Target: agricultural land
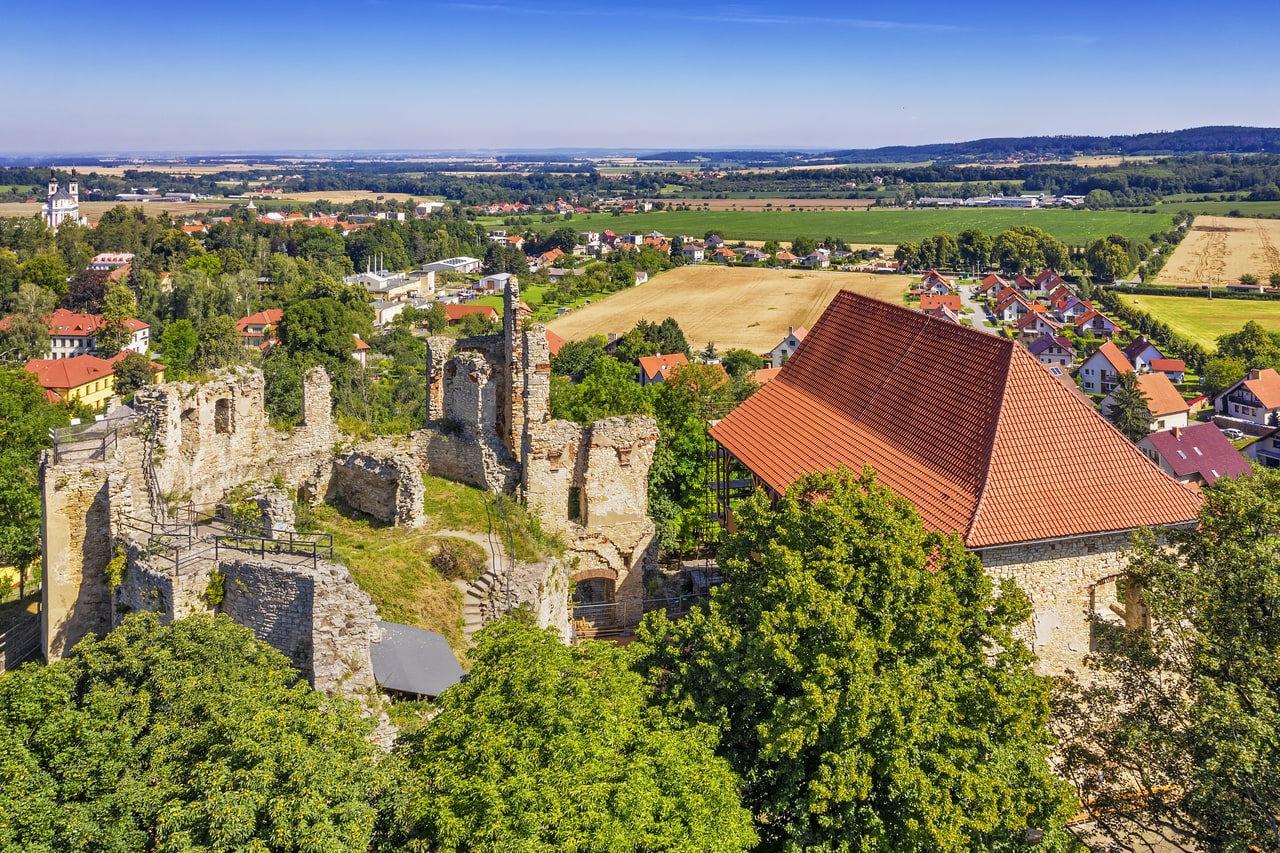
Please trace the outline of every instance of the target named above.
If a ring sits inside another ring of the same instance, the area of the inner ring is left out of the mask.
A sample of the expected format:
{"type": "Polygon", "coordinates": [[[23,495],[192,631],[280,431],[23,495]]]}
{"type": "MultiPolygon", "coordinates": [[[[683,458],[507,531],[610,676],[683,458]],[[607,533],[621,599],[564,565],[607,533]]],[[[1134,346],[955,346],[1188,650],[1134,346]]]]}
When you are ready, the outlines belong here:
{"type": "Polygon", "coordinates": [[[1238,331],[1247,322],[1254,320],[1270,330],[1280,332],[1280,301],[1268,301],[1170,296],[1126,295],[1135,305],[1211,351],[1217,347],[1217,336],[1238,331]]]}
{"type": "Polygon", "coordinates": [[[957,233],[974,227],[992,235],[1018,224],[1038,227],[1068,244],[1081,246],[1113,232],[1141,241],[1172,226],[1172,215],[1109,211],[982,209],[946,210],[873,209],[862,211],[778,211],[775,203],[775,211],[664,211],[616,217],[605,213],[575,216],[570,223],[579,230],[604,229],[644,233],[655,229],[667,235],[683,234],[702,235],[710,230],[728,240],[787,240],[799,234],[820,238],[829,236],[860,244],[893,244],[924,239],[940,232],[957,233]]]}
{"type": "Polygon", "coordinates": [[[1196,285],[1237,281],[1242,274],[1251,274],[1265,281],[1272,273],[1280,272],[1280,220],[1206,216],[1197,216],[1189,234],[1183,239],[1157,277],[1156,283],[1174,285],[1196,285]]]}
{"type": "Polygon", "coordinates": [[[613,332],[622,334],[641,320],[657,322],[669,316],[675,318],[694,349],[713,341],[719,350],[742,348],[765,353],[786,336],[788,327],[813,324],[837,292],[844,288],[887,301],[900,303],[911,281],[907,276],[838,272],[688,266],[669,271],[641,286],[622,291],[601,302],[581,308],[549,324],[550,330],[569,340],[613,332]]]}

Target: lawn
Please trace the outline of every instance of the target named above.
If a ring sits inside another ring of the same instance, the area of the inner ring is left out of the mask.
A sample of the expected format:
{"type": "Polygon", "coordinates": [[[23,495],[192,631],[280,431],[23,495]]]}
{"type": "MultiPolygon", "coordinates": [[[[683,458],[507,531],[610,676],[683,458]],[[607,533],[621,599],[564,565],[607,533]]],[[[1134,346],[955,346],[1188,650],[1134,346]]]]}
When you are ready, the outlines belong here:
{"type": "Polygon", "coordinates": [[[1216,339],[1220,335],[1237,331],[1248,321],[1255,320],[1272,331],[1280,331],[1280,301],[1268,301],[1186,297],[1137,295],[1126,295],[1125,298],[1211,351],[1216,348],[1216,339]]]}
{"type": "MultiPolygon", "coordinates": [[[[1039,227],[1070,245],[1082,245],[1114,232],[1145,240],[1152,233],[1168,229],[1172,223],[1171,215],[1108,211],[983,209],[942,210],[877,209],[860,211],[664,211],[620,216],[593,214],[575,216],[567,222],[580,231],[609,229],[621,233],[646,233],[654,229],[668,235],[701,235],[713,231],[728,240],[788,240],[801,235],[820,239],[831,236],[853,244],[891,244],[919,240],[943,231],[956,234],[968,228],[978,228],[992,235],[1017,224],[1039,227]]],[[[565,223],[536,223],[535,228],[548,231],[565,223]]]]}
{"type": "Polygon", "coordinates": [[[1253,202],[1237,201],[1177,201],[1167,200],[1158,207],[1173,212],[1185,210],[1197,214],[1227,216],[1234,210],[1244,217],[1254,217],[1258,216],[1271,217],[1280,216],[1280,201],[1257,201],[1253,202]]]}
{"type": "MultiPolygon", "coordinates": [[[[335,556],[348,568],[359,586],[371,596],[382,619],[442,633],[460,658],[465,651],[462,624],[462,592],[438,573],[429,561],[443,530],[464,531],[487,537],[491,533],[505,541],[505,530],[491,494],[477,488],[434,477],[424,476],[427,523],[419,529],[393,527],[345,507],[325,504],[312,511],[313,520],[318,529],[334,534],[335,556]]],[[[556,551],[558,544],[545,538],[520,504],[508,504],[508,514],[516,558],[528,562],[539,560],[556,551]]]]}

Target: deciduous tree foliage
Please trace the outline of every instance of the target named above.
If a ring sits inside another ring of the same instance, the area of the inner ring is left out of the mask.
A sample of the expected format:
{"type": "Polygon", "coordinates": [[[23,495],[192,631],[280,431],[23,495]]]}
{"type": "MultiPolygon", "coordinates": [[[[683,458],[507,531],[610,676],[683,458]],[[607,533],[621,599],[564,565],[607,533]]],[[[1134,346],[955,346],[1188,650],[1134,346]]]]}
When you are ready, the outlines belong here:
{"type": "Polygon", "coordinates": [[[1148,535],[1137,538],[1129,567],[1150,621],[1150,630],[1127,631],[1099,624],[1099,651],[1090,661],[1101,674],[1087,690],[1064,693],[1054,716],[1064,741],[1064,766],[1099,825],[1118,842],[1132,843],[1136,835],[1160,831],[1207,852],[1280,851],[1280,601],[1280,471],[1258,468],[1251,477],[1224,479],[1205,489],[1200,528],[1166,532],[1166,542],[1148,535]]]}
{"type": "Polygon", "coordinates": [[[68,423],[68,411],[63,407],[46,402],[44,390],[26,370],[0,367],[0,500],[0,565],[26,566],[40,556],[40,524],[41,514],[38,474],[39,452],[50,445],[49,429],[68,423]]]}
{"type": "Polygon", "coordinates": [[[674,624],[662,618],[641,625],[639,661],[672,709],[721,729],[720,752],[743,778],[744,802],[756,818],[765,851],[960,851],[1029,849],[1028,828],[1044,831],[1040,849],[1062,849],[1067,839],[1060,826],[1073,809],[1067,791],[1049,770],[1048,685],[1031,671],[1032,654],[1011,632],[1030,615],[1027,600],[1011,581],[1002,582],[998,595],[976,556],[966,553],[958,537],[927,532],[913,506],[876,484],[872,474],[843,471],[802,477],[772,508],[763,491],[737,508],[737,530],[720,548],[728,582],[717,590],[708,607],[674,624]]]}
{"type": "Polygon", "coordinates": [[[418,731],[401,739],[401,751],[411,774],[409,815],[426,848],[441,853],[521,850],[530,853],[657,853],[661,851],[734,851],[749,849],[754,841],[747,812],[740,805],[733,773],[712,751],[715,734],[706,726],[682,727],[648,703],[644,681],[627,667],[628,652],[608,644],[589,641],[571,648],[553,634],[506,619],[481,631],[470,655],[474,665],[468,680],[448,690],[440,699],[441,713],[418,731]]]}
{"type": "Polygon", "coordinates": [[[368,727],[351,705],[312,691],[283,656],[225,617],[194,616],[163,628],[153,613],[133,617],[104,638],[81,641],[69,659],[44,667],[27,666],[0,681],[0,850],[26,853],[249,850],[260,851],[366,851],[390,786],[374,747],[363,738],[368,727]]]}
{"type": "Polygon", "coordinates": [[[1138,384],[1136,372],[1129,372],[1118,376],[1117,384],[1112,394],[1112,406],[1107,413],[1108,420],[1132,442],[1138,442],[1150,432],[1152,419],[1147,400],[1138,384]]]}

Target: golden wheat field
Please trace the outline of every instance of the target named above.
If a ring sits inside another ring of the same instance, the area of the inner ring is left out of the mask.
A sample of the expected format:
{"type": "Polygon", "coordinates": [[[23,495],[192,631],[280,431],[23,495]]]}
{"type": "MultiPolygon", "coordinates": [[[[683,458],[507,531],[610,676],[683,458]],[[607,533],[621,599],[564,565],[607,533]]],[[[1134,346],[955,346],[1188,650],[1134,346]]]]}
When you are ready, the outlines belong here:
{"type": "Polygon", "coordinates": [[[659,322],[669,316],[676,319],[692,347],[699,349],[712,341],[720,351],[741,347],[760,353],[770,350],[787,334],[788,326],[809,326],[816,321],[838,290],[847,289],[887,301],[900,303],[910,283],[907,276],[844,272],[689,266],[662,273],[643,285],[628,289],[573,312],[548,324],[552,331],[570,341],[596,334],[624,333],[641,320],[659,322]]]}
{"type": "Polygon", "coordinates": [[[1272,273],[1280,271],[1280,220],[1239,218],[1201,215],[1195,218],[1190,230],[1156,278],[1156,283],[1174,285],[1224,283],[1238,280],[1242,274],[1251,274],[1265,282],[1272,273]]]}

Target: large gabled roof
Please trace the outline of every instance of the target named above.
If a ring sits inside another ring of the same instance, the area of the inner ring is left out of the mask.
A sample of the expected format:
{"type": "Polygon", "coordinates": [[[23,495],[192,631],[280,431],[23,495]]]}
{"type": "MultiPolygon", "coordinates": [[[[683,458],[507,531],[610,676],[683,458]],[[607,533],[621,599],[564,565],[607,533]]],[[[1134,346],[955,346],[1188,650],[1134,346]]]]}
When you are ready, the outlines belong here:
{"type": "Polygon", "coordinates": [[[880,482],[914,503],[930,529],[958,532],[974,548],[1194,521],[1200,499],[1161,471],[1077,395],[1060,383],[1023,348],[1003,339],[842,290],[777,377],[712,428],[712,437],[778,493],[804,474],[843,466],[875,468],[880,482]],[[1080,500],[1063,501],[1060,497],[1064,482],[1080,500]]]}
{"type": "Polygon", "coordinates": [[[1246,475],[1252,470],[1249,461],[1240,453],[1214,423],[1202,423],[1183,428],[1157,432],[1148,435],[1143,441],[1154,448],[1176,476],[1200,475],[1208,485],[1213,485],[1222,476],[1235,477],[1246,475]]]}

